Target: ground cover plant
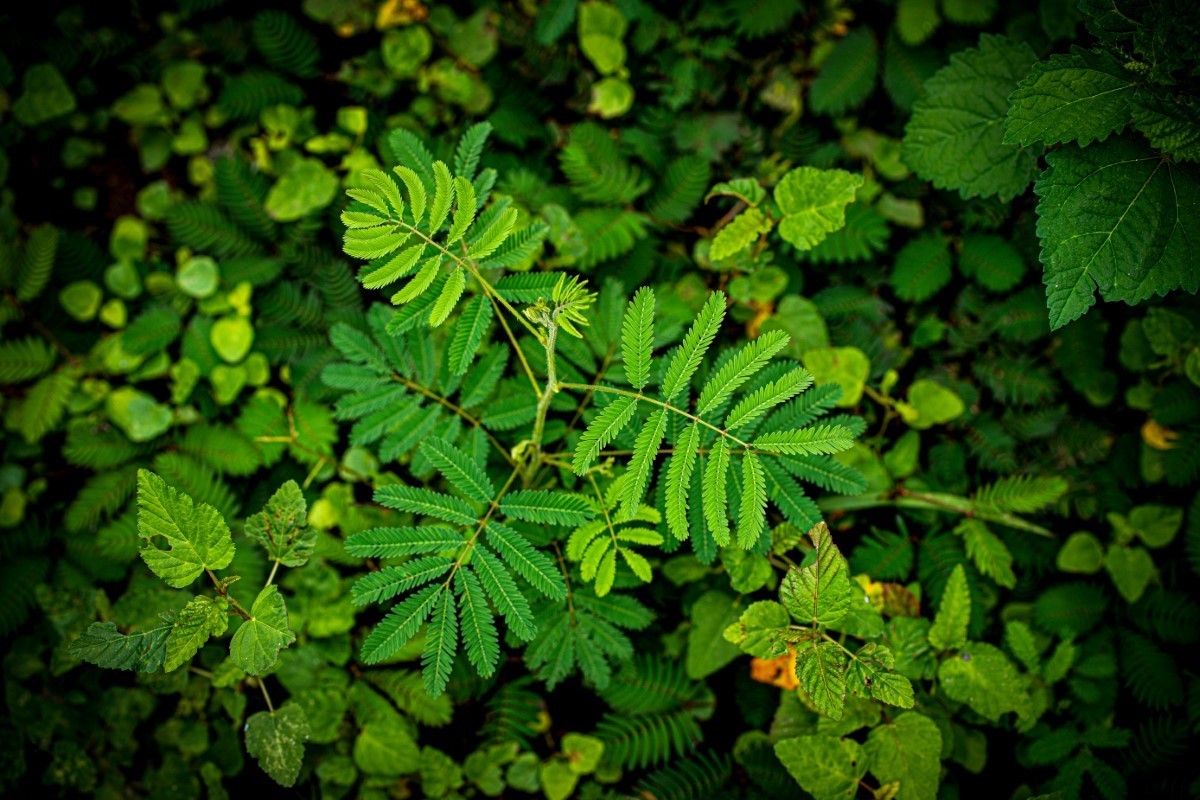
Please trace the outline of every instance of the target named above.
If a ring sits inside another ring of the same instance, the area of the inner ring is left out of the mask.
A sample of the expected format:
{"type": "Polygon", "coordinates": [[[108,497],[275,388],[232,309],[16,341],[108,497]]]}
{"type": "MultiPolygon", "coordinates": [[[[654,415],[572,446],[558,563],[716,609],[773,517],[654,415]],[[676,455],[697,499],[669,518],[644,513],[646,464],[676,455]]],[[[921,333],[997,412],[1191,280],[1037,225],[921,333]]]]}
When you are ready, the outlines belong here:
{"type": "Polygon", "coordinates": [[[624,0],[425,4],[415,0],[305,0],[299,3],[155,2],[51,4],[0,12],[0,587],[4,687],[0,791],[71,797],[656,798],[1119,798],[1200,796],[1188,745],[1199,726],[1200,567],[1200,10],[1187,0],[851,0],[664,3],[624,0]]]}

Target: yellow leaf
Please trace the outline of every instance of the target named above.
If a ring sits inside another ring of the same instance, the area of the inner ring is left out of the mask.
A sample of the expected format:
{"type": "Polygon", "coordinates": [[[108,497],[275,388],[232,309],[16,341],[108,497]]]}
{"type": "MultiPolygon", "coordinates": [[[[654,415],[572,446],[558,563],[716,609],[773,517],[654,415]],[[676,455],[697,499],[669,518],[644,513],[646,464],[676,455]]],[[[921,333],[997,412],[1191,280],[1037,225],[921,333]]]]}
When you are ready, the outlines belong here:
{"type": "Polygon", "coordinates": [[[1163,451],[1173,449],[1175,440],[1179,438],[1179,434],[1162,425],[1151,418],[1141,428],[1142,437],[1146,444],[1157,450],[1163,451]]]}
{"type": "Polygon", "coordinates": [[[792,651],[782,656],[773,659],[751,658],[751,678],[756,681],[773,685],[786,690],[792,690],[800,686],[795,670],[796,656],[792,651]]]}

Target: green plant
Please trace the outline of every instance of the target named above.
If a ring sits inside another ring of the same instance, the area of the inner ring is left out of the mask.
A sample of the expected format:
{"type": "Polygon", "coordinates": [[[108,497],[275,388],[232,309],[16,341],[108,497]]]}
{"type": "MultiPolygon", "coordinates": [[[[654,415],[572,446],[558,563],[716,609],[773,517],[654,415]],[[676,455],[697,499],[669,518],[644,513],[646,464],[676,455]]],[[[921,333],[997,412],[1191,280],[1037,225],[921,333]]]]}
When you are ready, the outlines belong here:
{"type": "Polygon", "coordinates": [[[37,4],[0,19],[0,626],[4,638],[0,792],[79,797],[222,797],[280,784],[320,797],[857,798],[1192,796],[1196,786],[1186,755],[1200,694],[1188,660],[1200,629],[1194,578],[1200,567],[1200,310],[1194,297],[1195,3],[922,0],[655,4],[593,0],[494,5],[344,0],[265,9],[212,0],[176,0],[154,8],[37,4]]]}
{"type": "Polygon", "coordinates": [[[151,571],[173,589],[188,589],[199,577],[208,576],[215,595],[194,595],[180,610],[161,612],[156,626],[122,633],[113,621],[95,622],[69,646],[70,655],[101,667],[145,673],[171,672],[189,664],[210,638],[224,635],[231,615],[241,619],[229,643],[229,659],[211,672],[199,671],[221,687],[235,686],[250,676],[261,690],[268,709],[247,718],[246,748],[275,780],[286,787],[295,784],[309,727],[303,709],[289,703],[275,709],[263,678],[277,662],[279,651],[297,640],[289,625],[286,604],[274,582],[279,566],[303,567],[314,549],[315,531],[308,529],[306,504],[297,484],[289,481],[272,496],[263,510],[246,520],[245,534],[264,549],[273,565],[265,583],[249,608],[238,602],[229,590],[240,578],[235,574],[217,576],[234,562],[235,544],[225,521],[213,506],[196,502],[148,470],[137,471],[138,534],[141,557],[151,571]]]}

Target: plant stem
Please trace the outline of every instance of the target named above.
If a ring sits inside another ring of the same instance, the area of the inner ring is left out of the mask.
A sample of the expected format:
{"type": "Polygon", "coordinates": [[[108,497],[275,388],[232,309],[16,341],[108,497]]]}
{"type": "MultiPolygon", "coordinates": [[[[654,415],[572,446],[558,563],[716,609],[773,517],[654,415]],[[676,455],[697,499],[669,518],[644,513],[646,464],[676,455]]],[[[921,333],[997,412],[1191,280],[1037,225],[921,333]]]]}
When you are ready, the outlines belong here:
{"type": "Polygon", "coordinates": [[[266,687],[264,678],[260,676],[256,679],[261,690],[270,714],[273,716],[275,713],[275,709],[268,691],[266,687]]]}
{"type": "Polygon", "coordinates": [[[483,426],[481,421],[459,406],[448,399],[401,375],[393,372],[393,378],[406,387],[436,402],[452,411],[474,427],[482,431],[489,441],[500,453],[511,466],[515,466],[514,460],[508,451],[498,439],[483,426]]]}
{"type": "Polygon", "coordinates": [[[264,586],[264,588],[271,586],[276,576],[279,567],[281,562],[279,560],[275,560],[273,566],[264,586]]]}
{"type": "Polygon", "coordinates": [[[480,520],[474,533],[467,542],[465,547],[456,559],[454,564],[442,587],[444,590],[448,587],[468,554],[472,552],[478,538],[493,514],[498,508],[500,502],[511,486],[515,478],[522,472],[518,466],[512,472],[504,484],[489,505],[484,515],[480,520]]]}
{"type": "Polygon", "coordinates": [[[539,342],[544,342],[541,332],[523,316],[519,314],[511,304],[497,292],[492,284],[483,277],[477,266],[469,259],[462,258],[416,228],[401,220],[393,219],[394,224],[416,235],[469,273],[479,284],[496,309],[498,317],[519,358],[535,392],[539,391],[536,379],[518,343],[512,330],[504,318],[503,311],[507,310],[516,319],[530,331],[539,342]]]}
{"type": "Polygon", "coordinates": [[[706,427],[747,449],[752,449],[751,445],[726,431],[684,410],[665,402],[647,396],[643,394],[601,385],[561,383],[557,385],[561,389],[570,389],[615,394],[629,397],[655,405],[674,412],[683,416],[702,426],[706,427]]]}
{"type": "Polygon", "coordinates": [[[213,583],[215,589],[219,595],[227,600],[234,611],[245,620],[252,620],[252,615],[228,593],[228,588],[223,586],[211,569],[205,566],[205,571],[208,575],[213,583]]]}
{"type": "MultiPolygon", "coordinates": [[[[556,355],[555,350],[558,332],[558,326],[551,321],[547,326],[545,340],[547,375],[545,386],[539,397],[532,436],[532,453],[529,462],[533,471],[542,465],[542,439],[544,434],[545,420],[552,399],[559,389],[556,374],[556,355]]],[[[534,473],[529,471],[524,477],[526,485],[532,480],[534,473]]]]}

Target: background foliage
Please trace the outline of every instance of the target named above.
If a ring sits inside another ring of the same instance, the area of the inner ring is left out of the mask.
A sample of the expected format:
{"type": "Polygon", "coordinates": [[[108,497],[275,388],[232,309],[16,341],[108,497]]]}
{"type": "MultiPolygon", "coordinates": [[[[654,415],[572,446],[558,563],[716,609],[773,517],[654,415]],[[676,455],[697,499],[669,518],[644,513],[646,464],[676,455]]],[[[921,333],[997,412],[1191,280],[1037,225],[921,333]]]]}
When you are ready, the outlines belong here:
{"type": "Polygon", "coordinates": [[[276,791],[326,797],[944,797],[1180,797],[1200,794],[1187,746],[1200,723],[1200,685],[1191,651],[1200,636],[1200,306],[1196,5],[1190,2],[966,0],[680,3],[598,0],[429,5],[413,0],[306,0],[302,3],[167,2],[42,4],[0,12],[0,448],[0,633],[3,637],[2,791],[65,795],[214,797],[276,791]]]}

